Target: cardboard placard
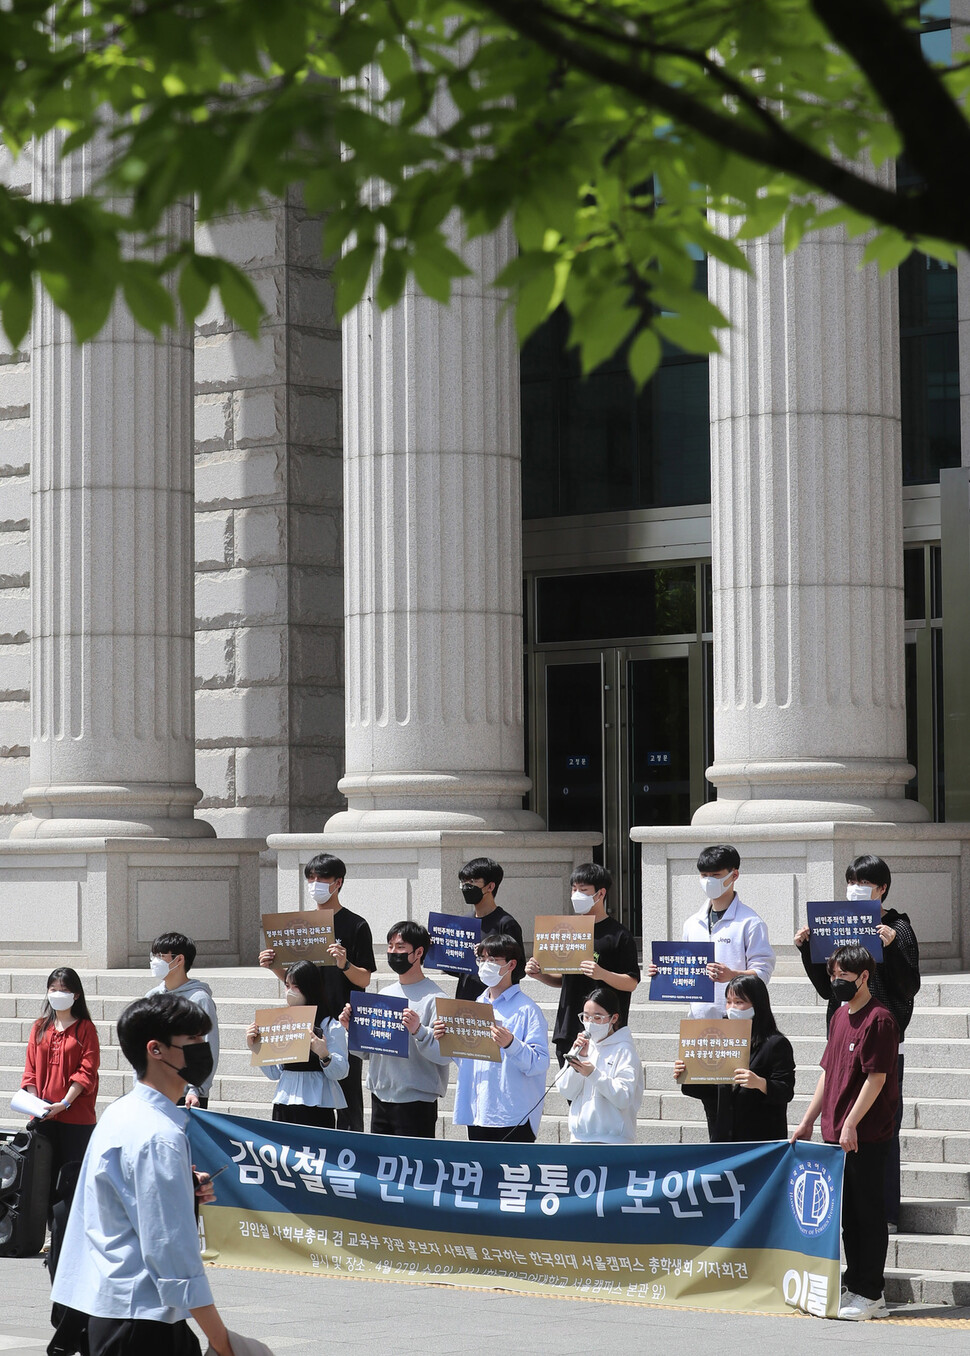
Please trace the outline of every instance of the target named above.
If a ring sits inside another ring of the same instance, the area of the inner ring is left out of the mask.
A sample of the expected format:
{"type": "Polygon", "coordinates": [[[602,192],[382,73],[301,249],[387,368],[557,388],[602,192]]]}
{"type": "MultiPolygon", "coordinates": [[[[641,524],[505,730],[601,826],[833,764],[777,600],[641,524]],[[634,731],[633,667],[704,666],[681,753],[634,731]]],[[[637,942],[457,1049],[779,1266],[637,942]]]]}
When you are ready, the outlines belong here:
{"type": "Polygon", "coordinates": [[[810,959],[817,963],[825,963],[835,950],[844,945],[855,944],[865,947],[879,964],[883,958],[882,942],[876,930],[881,918],[881,905],[879,901],[840,901],[828,902],[807,902],[807,918],[810,931],[810,959]]]}
{"type": "Polygon", "coordinates": [[[543,971],[558,974],[570,974],[581,973],[582,962],[594,960],[594,933],[595,919],[586,915],[538,915],[535,920],[533,955],[543,971]]]}
{"type": "Polygon", "coordinates": [[[424,968],[446,970],[463,974],[477,974],[477,961],[475,955],[475,948],[481,940],[481,919],[431,912],[428,917],[428,929],[431,939],[431,945],[423,963],[424,968]]]}
{"type": "Polygon", "coordinates": [[[706,966],[714,961],[714,944],[710,942],[652,942],[652,961],[658,968],[658,973],[650,978],[649,999],[713,1003],[715,982],[706,975],[706,966]]]}
{"type": "Polygon", "coordinates": [[[696,1084],[729,1084],[734,1082],[735,1070],[749,1067],[751,1020],[724,1019],[685,1019],[681,1021],[679,1056],[687,1066],[682,1082],[696,1084]]]}
{"type": "Polygon", "coordinates": [[[488,1003],[440,998],[435,1001],[435,1016],[446,1024],[446,1033],[439,1041],[439,1048],[442,1054],[455,1058],[467,1058],[497,1062],[501,1060],[501,1050],[491,1036],[490,1029],[495,1021],[492,1004],[488,1003]]]}
{"type": "Polygon", "coordinates": [[[290,913],[271,913],[260,916],[267,947],[276,951],[276,963],[286,966],[300,960],[309,960],[319,965],[332,966],[337,964],[327,950],[335,943],[334,922],[334,910],[313,910],[290,913]]]}
{"type": "Polygon", "coordinates": [[[260,1042],[251,1053],[251,1066],[258,1067],[274,1064],[301,1063],[308,1061],[310,1050],[310,1041],[316,1016],[316,1009],[310,1005],[256,1010],[255,1020],[260,1032],[260,1042]]]}
{"type": "Polygon", "coordinates": [[[400,1018],[408,1005],[406,998],[369,993],[353,990],[350,996],[351,1015],[348,1033],[349,1052],[362,1055],[381,1054],[407,1058],[409,1050],[409,1035],[400,1018]]]}

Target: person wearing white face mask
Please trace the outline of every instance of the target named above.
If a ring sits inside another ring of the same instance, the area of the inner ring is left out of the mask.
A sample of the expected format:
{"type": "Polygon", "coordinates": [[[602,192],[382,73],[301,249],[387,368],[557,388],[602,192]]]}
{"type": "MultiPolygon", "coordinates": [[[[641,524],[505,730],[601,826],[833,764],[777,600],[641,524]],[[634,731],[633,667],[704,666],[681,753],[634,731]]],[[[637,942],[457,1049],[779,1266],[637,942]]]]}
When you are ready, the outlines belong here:
{"type": "Polygon", "coordinates": [[[582,963],[582,973],[566,975],[543,971],[534,956],[527,962],[525,972],[527,977],[561,990],[553,1038],[561,1066],[581,1029],[579,1014],[586,999],[595,986],[607,984],[619,995],[621,1026],[627,1022],[632,994],[640,982],[641,975],[636,942],[629,930],[607,912],[606,901],[613,877],[608,869],[595,863],[586,863],[576,867],[571,876],[571,903],[575,914],[591,916],[594,921],[594,959],[582,963]]]}
{"type": "MultiPolygon", "coordinates": [[[[725,993],[726,1017],[752,1021],[749,1067],[736,1069],[733,1084],[715,1085],[682,1085],[682,1092],[703,1101],[711,1142],[771,1141],[787,1138],[787,1107],[794,1097],[795,1069],[793,1050],[789,1040],[778,1031],[771,1007],[767,986],[755,975],[742,975],[728,982],[725,993]]],[[[674,1077],[679,1081],[686,1070],[682,1060],[674,1062],[674,1077]]]]}
{"type": "Polygon", "coordinates": [[[157,937],[152,943],[149,967],[154,978],[160,982],[148,992],[147,996],[169,992],[193,1002],[205,1012],[210,1022],[210,1029],[206,1038],[212,1053],[212,1070],[201,1085],[187,1088],[182,1105],[206,1108],[219,1058],[219,1034],[216,1005],[210,987],[206,982],[188,974],[196,958],[197,950],[193,941],[183,933],[170,932],[157,937]]]}
{"type": "MultiPolygon", "coordinates": [[[[516,965],[523,960],[522,948],[512,936],[494,933],[478,944],[479,976],[485,989],[477,1002],[492,1004],[494,1020],[490,1035],[502,1054],[499,1063],[465,1058],[458,1059],[453,1124],[466,1126],[469,1140],[534,1143],[542,1114],[546,1072],[549,1066],[548,1027],[540,1008],[512,981],[516,965]]],[[[436,1018],[432,1026],[433,1039],[440,1040],[445,1030],[444,1023],[436,1018]]]]}
{"type": "Polygon", "coordinates": [[[636,1142],[636,1121],[644,1090],[643,1066],[629,1028],[621,1019],[619,995],[610,986],[593,988],[581,1012],[582,1033],[566,1056],[567,1068],[558,1080],[559,1089],[570,1103],[569,1116],[570,1141],[574,1143],[627,1144],[636,1142]]]}

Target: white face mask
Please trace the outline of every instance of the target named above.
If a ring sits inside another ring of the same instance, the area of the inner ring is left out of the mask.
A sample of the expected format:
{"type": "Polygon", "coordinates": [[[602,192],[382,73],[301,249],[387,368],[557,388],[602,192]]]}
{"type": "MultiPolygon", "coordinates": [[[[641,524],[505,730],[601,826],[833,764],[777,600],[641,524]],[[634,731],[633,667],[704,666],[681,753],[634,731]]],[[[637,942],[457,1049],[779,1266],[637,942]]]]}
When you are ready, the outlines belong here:
{"type": "Polygon", "coordinates": [[[753,1007],[745,1009],[730,1007],[726,1009],[727,1017],[732,1020],[749,1020],[753,1019],[753,1007]]]}
{"type": "Polygon", "coordinates": [[[306,1005],[306,1001],[304,995],[299,991],[291,988],[286,990],[286,1004],[293,1006],[302,1006],[306,1005]]]}
{"type": "Polygon", "coordinates": [[[588,913],[593,907],[595,902],[594,897],[579,891],[574,891],[571,895],[571,902],[575,913],[580,914],[588,913]]]}
{"type": "Polygon", "coordinates": [[[76,1000],[75,994],[49,990],[47,994],[48,1002],[53,1010],[58,1012],[67,1011],[72,1008],[76,1000]]]}
{"type": "Polygon", "coordinates": [[[713,900],[719,898],[731,887],[731,872],[724,878],[707,876],[701,878],[702,889],[707,898],[713,900]]]}
{"type": "Polygon", "coordinates": [[[588,1038],[595,1042],[602,1041],[612,1031],[612,1026],[610,1022],[596,1022],[584,1018],[582,1025],[585,1033],[588,1038]]]}
{"type": "Polygon", "coordinates": [[[478,973],[480,982],[490,989],[502,982],[504,966],[495,960],[485,960],[478,965],[478,973]]]}
{"type": "Polygon", "coordinates": [[[163,958],[154,956],[150,958],[150,971],[153,977],[157,979],[164,979],[174,966],[175,962],[168,962],[163,958]]]}
{"type": "Polygon", "coordinates": [[[849,883],[846,889],[846,897],[848,901],[859,902],[872,900],[872,887],[868,885],[857,883],[849,883]]]}
{"type": "Polygon", "coordinates": [[[310,881],[307,887],[308,894],[315,904],[320,905],[329,901],[334,890],[334,886],[331,882],[319,881],[310,881]]]}

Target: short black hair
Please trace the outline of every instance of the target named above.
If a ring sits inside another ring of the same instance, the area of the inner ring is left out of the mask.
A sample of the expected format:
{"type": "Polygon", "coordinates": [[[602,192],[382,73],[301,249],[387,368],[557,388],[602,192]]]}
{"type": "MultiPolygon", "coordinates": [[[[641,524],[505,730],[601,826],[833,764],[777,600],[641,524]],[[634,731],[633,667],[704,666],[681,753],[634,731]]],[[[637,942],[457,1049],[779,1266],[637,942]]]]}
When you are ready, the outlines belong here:
{"type": "Polygon", "coordinates": [[[885,892],[881,898],[883,903],[888,896],[892,880],[890,868],[884,860],[874,855],[865,854],[854,859],[846,869],[845,878],[847,883],[867,882],[878,887],[885,886],[885,892]]]}
{"type": "Polygon", "coordinates": [[[494,885],[493,895],[497,895],[499,888],[504,877],[504,871],[501,865],[492,859],[484,857],[479,857],[468,862],[459,870],[459,881],[463,883],[478,879],[494,885]]]}
{"type": "Polygon", "coordinates": [[[387,933],[387,942],[390,943],[395,936],[400,936],[401,940],[413,951],[419,947],[423,950],[422,959],[427,956],[431,943],[430,935],[427,929],[415,920],[404,920],[390,928],[387,933]]]}
{"type": "Polygon", "coordinates": [[[592,1002],[612,1016],[616,1016],[620,1019],[616,1025],[616,1030],[624,1025],[622,1014],[622,1004],[620,994],[611,986],[604,984],[599,984],[585,995],[584,1003],[592,1002]]]}
{"type": "Polygon", "coordinates": [[[154,940],[151,947],[151,955],[161,955],[168,953],[174,956],[179,955],[183,957],[185,970],[187,974],[197,956],[197,949],[195,944],[189,937],[182,933],[173,931],[161,935],[154,940]]]}
{"type": "Polygon", "coordinates": [[[710,846],[701,851],[697,860],[697,871],[702,872],[714,872],[722,870],[736,870],[740,868],[741,860],[739,853],[735,847],[723,844],[710,846]]]}
{"type": "Polygon", "coordinates": [[[484,937],[476,948],[476,957],[480,959],[493,959],[514,960],[517,965],[524,963],[524,953],[521,944],[513,937],[506,933],[492,933],[484,937]]]}
{"type": "Polygon", "coordinates": [[[570,885],[582,885],[593,886],[595,893],[602,889],[608,893],[613,881],[612,874],[606,867],[596,863],[589,862],[581,864],[574,869],[570,878],[570,885]]]}
{"type": "Polygon", "coordinates": [[[826,963],[827,972],[831,978],[836,966],[845,972],[859,976],[864,971],[868,972],[870,983],[875,973],[876,963],[870,952],[864,947],[858,944],[849,944],[840,947],[829,957],[826,963]]]}
{"type": "Polygon", "coordinates": [[[122,1012],[117,1025],[118,1039],[123,1053],[139,1078],[144,1076],[148,1066],[147,1043],[155,1039],[168,1046],[175,1036],[205,1036],[211,1031],[212,1021],[202,1007],[186,998],[167,992],[135,1000],[122,1012]]]}
{"type": "Polygon", "coordinates": [[[322,968],[311,961],[304,959],[291,963],[285,970],[285,979],[295,986],[304,997],[307,1004],[317,1009],[318,1021],[322,1014],[330,1018],[334,1017],[327,995],[322,968]]]}
{"type": "Polygon", "coordinates": [[[328,880],[339,879],[344,880],[346,876],[346,867],[344,861],[329,853],[321,853],[312,858],[304,867],[304,877],[309,880],[311,876],[321,877],[328,880]]]}

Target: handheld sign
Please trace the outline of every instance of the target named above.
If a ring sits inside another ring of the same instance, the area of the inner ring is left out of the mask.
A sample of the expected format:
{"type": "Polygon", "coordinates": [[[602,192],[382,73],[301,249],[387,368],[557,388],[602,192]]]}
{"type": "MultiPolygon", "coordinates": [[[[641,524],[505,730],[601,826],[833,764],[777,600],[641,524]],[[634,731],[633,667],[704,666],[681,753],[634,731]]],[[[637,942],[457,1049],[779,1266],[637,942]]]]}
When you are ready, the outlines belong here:
{"type": "Polygon", "coordinates": [[[812,962],[823,963],[842,945],[857,944],[866,948],[877,963],[883,960],[882,942],[876,930],[881,918],[881,905],[879,901],[857,902],[840,900],[832,902],[807,902],[807,917],[810,930],[810,958],[812,962]]]}
{"type": "Polygon", "coordinates": [[[543,971],[561,974],[580,974],[582,962],[594,960],[594,945],[593,936],[595,921],[592,917],[568,915],[538,915],[535,920],[533,956],[543,971]]]}
{"type": "Polygon", "coordinates": [[[251,1067],[261,1067],[268,1065],[307,1062],[310,1052],[310,1040],[317,1011],[312,1005],[256,1010],[255,1021],[259,1029],[259,1042],[251,1054],[251,1067]]]}
{"type": "Polygon", "coordinates": [[[439,1048],[442,1054],[455,1058],[467,1058],[497,1062],[501,1061],[501,1054],[498,1044],[491,1038],[490,1029],[495,1020],[492,1005],[488,1003],[460,1000],[454,1000],[437,997],[435,1003],[436,1017],[445,1023],[446,1033],[439,1041],[439,1048]]]}
{"type": "Polygon", "coordinates": [[[447,970],[464,974],[477,974],[477,963],[474,952],[481,939],[481,919],[431,912],[428,917],[428,929],[432,942],[423,963],[424,968],[447,970]]]}
{"type": "Polygon", "coordinates": [[[408,1006],[407,999],[357,991],[352,991],[350,996],[351,1014],[348,1036],[349,1051],[356,1054],[381,1054],[407,1058],[409,1034],[401,1020],[401,1015],[408,1006]]]}
{"type": "Polygon", "coordinates": [[[694,1084],[733,1084],[735,1070],[749,1067],[751,1020],[725,1019],[686,1019],[681,1021],[679,1056],[687,1067],[682,1082],[694,1084]]]}
{"type": "Polygon", "coordinates": [[[327,950],[335,942],[333,910],[313,910],[290,913],[271,913],[260,916],[267,947],[276,951],[276,963],[287,965],[299,960],[310,960],[319,965],[332,966],[336,963],[327,950]]]}
{"type": "Polygon", "coordinates": [[[714,981],[707,976],[706,967],[713,962],[715,948],[713,942],[652,942],[652,960],[659,972],[650,979],[649,999],[713,1003],[714,995],[714,981]]]}

